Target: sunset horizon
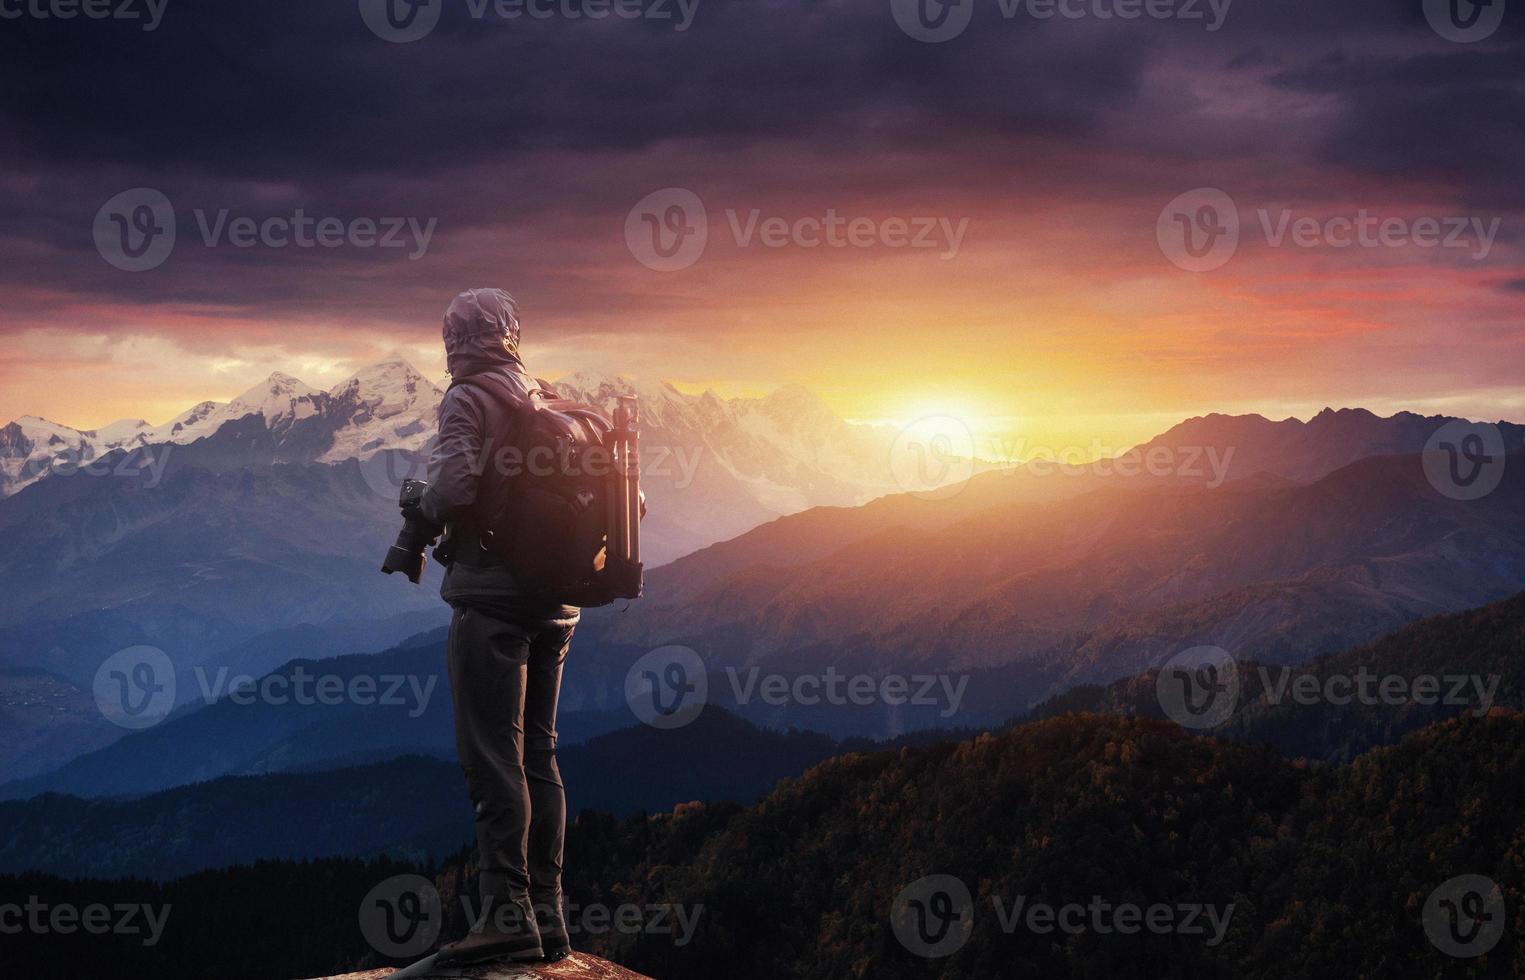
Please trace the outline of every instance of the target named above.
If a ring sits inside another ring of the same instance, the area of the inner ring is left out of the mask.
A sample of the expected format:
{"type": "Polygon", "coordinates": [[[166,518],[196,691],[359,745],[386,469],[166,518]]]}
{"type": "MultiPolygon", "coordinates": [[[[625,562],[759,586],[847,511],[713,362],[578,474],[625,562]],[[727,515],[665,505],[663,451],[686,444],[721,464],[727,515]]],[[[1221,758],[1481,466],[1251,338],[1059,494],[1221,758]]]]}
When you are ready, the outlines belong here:
{"type": "Polygon", "coordinates": [[[1525,178],[1525,0],[109,0],[0,0],[0,456],[0,941],[9,970],[32,980],[977,980],[1016,975],[1133,979],[1525,975],[1525,178]]]}

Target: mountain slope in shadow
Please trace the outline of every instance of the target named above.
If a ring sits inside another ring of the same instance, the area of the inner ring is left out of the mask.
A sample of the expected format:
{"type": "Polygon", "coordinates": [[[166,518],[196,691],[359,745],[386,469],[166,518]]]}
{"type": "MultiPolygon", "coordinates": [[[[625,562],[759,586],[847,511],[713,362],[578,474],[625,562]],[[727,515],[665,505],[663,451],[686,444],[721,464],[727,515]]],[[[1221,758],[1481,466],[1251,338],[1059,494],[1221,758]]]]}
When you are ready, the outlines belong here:
{"type": "MultiPolygon", "coordinates": [[[[412,755],[348,768],[221,778],[129,799],[85,799],[53,793],[0,805],[0,872],[40,871],[67,876],[172,878],[198,870],[259,860],[381,855],[419,861],[456,852],[472,831],[472,816],[463,779],[451,753],[433,757],[412,755]]],[[[842,744],[819,734],[766,732],[722,711],[708,710],[686,728],[667,731],[638,726],[558,750],[571,813],[590,809],[622,816],[640,811],[664,811],[693,800],[750,802],[778,783],[843,750],[842,744]]]]}
{"type": "MultiPolygon", "coordinates": [[[[1410,732],[1459,715],[1484,713],[1495,707],[1525,711],[1525,596],[1525,592],[1478,609],[1426,618],[1369,643],[1291,668],[1242,660],[1235,667],[1240,689],[1235,709],[1221,725],[1210,729],[1215,737],[1270,745],[1285,756],[1345,763],[1376,747],[1393,743],[1410,732]]],[[[1092,685],[1074,689],[1036,707],[1028,717],[1035,720],[1075,711],[1154,718],[1165,717],[1155,690],[1158,673],[1153,671],[1102,686],[1092,685]]]]}
{"type": "Polygon", "coordinates": [[[946,524],[917,520],[912,506],[934,515],[941,501],[890,500],[808,521],[786,518],[651,573],[647,599],[618,616],[589,617],[584,639],[636,652],[675,642],[697,649],[711,670],[760,665],[785,673],[819,672],[826,665],[873,674],[915,668],[970,672],[1022,663],[1040,666],[1048,677],[1018,695],[1040,698],[1072,684],[1112,680],[1153,665],[1183,646],[1205,643],[1232,646],[1239,655],[1295,663],[1362,642],[1423,616],[1481,605],[1525,588],[1525,454],[1510,456],[1500,487],[1479,501],[1453,500],[1427,482],[1419,456],[1379,456],[1359,460],[1309,485],[1205,489],[1109,487],[1060,501],[1007,499],[946,524]]]}

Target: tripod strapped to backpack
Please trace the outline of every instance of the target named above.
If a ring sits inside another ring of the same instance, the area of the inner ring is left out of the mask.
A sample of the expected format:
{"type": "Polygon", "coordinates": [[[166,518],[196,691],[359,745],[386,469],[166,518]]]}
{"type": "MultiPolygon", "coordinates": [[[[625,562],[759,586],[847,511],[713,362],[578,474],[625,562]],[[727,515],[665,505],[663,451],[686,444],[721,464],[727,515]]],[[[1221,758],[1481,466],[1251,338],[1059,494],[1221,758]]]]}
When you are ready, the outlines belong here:
{"type": "Polygon", "coordinates": [[[630,598],[639,597],[641,588],[640,523],[644,506],[640,489],[639,444],[639,413],[637,397],[631,395],[618,397],[613,420],[613,428],[606,440],[614,464],[612,468],[618,484],[609,496],[607,547],[608,560],[622,563],[627,566],[634,566],[634,594],[630,598]]]}

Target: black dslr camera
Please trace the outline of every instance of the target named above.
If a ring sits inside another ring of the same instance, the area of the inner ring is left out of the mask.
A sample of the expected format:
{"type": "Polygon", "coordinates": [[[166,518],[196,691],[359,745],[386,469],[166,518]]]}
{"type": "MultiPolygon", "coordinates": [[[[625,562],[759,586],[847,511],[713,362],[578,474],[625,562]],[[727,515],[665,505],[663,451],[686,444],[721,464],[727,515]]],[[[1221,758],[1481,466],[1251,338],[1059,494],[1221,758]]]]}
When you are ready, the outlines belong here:
{"type": "Polygon", "coordinates": [[[425,518],[420,510],[420,502],[429,485],[424,481],[405,479],[402,484],[399,497],[404,523],[394,543],[390,548],[381,567],[383,573],[403,572],[411,582],[416,584],[420,581],[426,561],[424,550],[435,542],[442,530],[439,526],[425,518]]]}

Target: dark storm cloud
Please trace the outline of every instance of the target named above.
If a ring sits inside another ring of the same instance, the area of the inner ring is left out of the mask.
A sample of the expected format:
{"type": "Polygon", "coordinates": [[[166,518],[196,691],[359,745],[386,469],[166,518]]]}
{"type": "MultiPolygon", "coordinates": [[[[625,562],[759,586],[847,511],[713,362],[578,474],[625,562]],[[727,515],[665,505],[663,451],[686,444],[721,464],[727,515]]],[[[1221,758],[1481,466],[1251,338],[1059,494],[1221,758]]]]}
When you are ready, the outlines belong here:
{"type": "Polygon", "coordinates": [[[1276,83],[1290,89],[1339,96],[1345,107],[1324,146],[1324,160],[1339,166],[1383,177],[1426,178],[1459,191],[1468,204],[1478,207],[1513,208],[1525,203],[1525,187],[1518,178],[1518,163],[1525,155],[1525,45],[1517,44],[1478,50],[1453,46],[1440,51],[1378,55],[1333,54],[1313,65],[1280,74],[1276,83]]]}
{"type": "MultiPolygon", "coordinates": [[[[663,182],[600,161],[674,141],[691,141],[698,149],[675,157],[666,178],[678,182],[729,168],[731,180],[767,182],[768,174],[752,174],[745,147],[762,140],[796,141],[816,152],[872,161],[876,154],[976,145],[1002,134],[1085,138],[1103,113],[1125,109],[1148,61],[1147,50],[1126,32],[1105,36],[1070,27],[1040,38],[1030,24],[971,31],[956,47],[919,44],[899,31],[884,4],[701,0],[688,30],[661,22],[472,18],[466,2],[451,0],[435,33],[411,44],[390,44],[367,29],[353,0],[249,2],[171,0],[163,21],[152,33],[132,21],[33,19],[0,22],[0,155],[13,179],[0,182],[2,283],[137,304],[220,303],[272,317],[293,309],[396,309],[392,296],[438,272],[434,261],[412,264],[372,251],[178,249],[173,262],[149,276],[104,270],[88,234],[97,208],[117,192],[142,185],[164,191],[179,212],[182,239],[196,231],[189,209],[263,215],[302,206],[308,214],[437,218],[442,237],[476,229],[538,226],[542,244],[514,268],[517,275],[563,281],[553,249],[579,215],[597,214],[610,228],[637,198],[663,182]]],[[[26,320],[28,299],[11,298],[12,324],[26,320]]],[[[905,167],[902,176],[882,169],[885,182],[922,180],[905,167]]],[[[935,178],[958,184],[963,175],[947,169],[935,178]]]]}
{"type": "Polygon", "coordinates": [[[817,191],[922,198],[951,187],[970,195],[1043,184],[1092,202],[1178,192],[1222,160],[1226,175],[1245,157],[1244,140],[1311,146],[1318,166],[1379,176],[1421,177],[1491,207],[1517,200],[1522,114],[1517,13],[1488,44],[1452,46],[1429,31],[1416,0],[1234,0],[1219,31],[1182,21],[1002,18],[997,0],[977,0],[970,30],[947,44],[920,44],[899,31],[886,0],[701,0],[686,31],[661,20],[473,19],[466,0],[448,0],[439,28],[414,44],[388,44],[365,27],[354,0],[170,0],[162,24],[149,33],[137,21],[0,19],[0,283],[34,291],[7,303],[5,328],[45,314],[59,294],[124,304],[193,303],[266,319],[302,313],[384,318],[435,306],[440,275],[507,270],[569,306],[619,299],[579,268],[583,221],[617,231],[623,212],[646,192],[668,184],[741,187],[758,198],[781,184],[799,198],[817,191]],[[163,189],[181,213],[182,235],[194,232],[187,209],[359,216],[405,215],[438,220],[440,239],[427,259],[414,264],[372,251],[178,249],[172,262],[150,276],[105,269],[89,237],[94,212],[111,195],[136,185],[163,189]],[[1242,79],[1334,100],[1333,122],[1285,119],[1246,135],[1213,133],[1222,115],[1192,112],[1201,94],[1242,79]],[[453,242],[469,234],[495,235],[492,255],[453,242]],[[1195,90],[1176,92],[1154,80],[1180,72],[1195,90]],[[790,146],[795,156],[765,157],[756,146],[790,146]]]}
{"type": "MultiPolygon", "coordinates": [[[[284,179],[361,171],[405,173],[474,155],[530,152],[551,148],[630,148],[672,138],[807,135],[829,141],[864,137],[883,122],[938,128],[961,123],[999,129],[1083,132],[1093,111],[1126,101],[1146,57],[1126,35],[1049,46],[1020,31],[974,31],[956,47],[919,44],[899,32],[883,4],[700,0],[694,22],[681,33],[663,22],[473,19],[465,2],[450,3],[436,32],[414,44],[388,44],[365,28],[353,2],[172,2],[161,27],[149,34],[126,22],[20,21],[0,35],[9,153],[71,165],[107,163],[284,179]]],[[[879,132],[879,139],[902,140],[907,132],[879,132]]]]}
{"type": "Polygon", "coordinates": [[[365,173],[417,178],[466,159],[504,159],[556,149],[587,151],[633,149],[675,139],[795,139],[848,152],[914,147],[930,139],[965,141],[974,152],[989,134],[1101,138],[1105,119],[1129,112],[1147,69],[1179,59],[1212,56],[1226,73],[1281,65],[1278,85],[1348,98],[1349,110],[1327,149],[1329,162],[1379,173],[1401,172],[1412,161],[1427,173],[1449,171],[1451,156],[1462,156],[1463,171],[1487,179],[1485,157],[1519,139],[1521,46],[1449,46],[1428,31],[1416,0],[1232,2],[1217,32],[1186,22],[1002,18],[998,0],[976,0],[972,28],[949,44],[920,44],[900,33],[884,0],[700,0],[686,31],[661,20],[502,19],[490,11],[476,19],[467,0],[448,0],[438,29],[412,44],[389,44],[366,29],[353,0],[170,0],[162,24],[148,33],[135,21],[28,19],[0,21],[0,156],[15,168],[138,169],[165,181],[189,173],[299,182],[365,173]]]}

